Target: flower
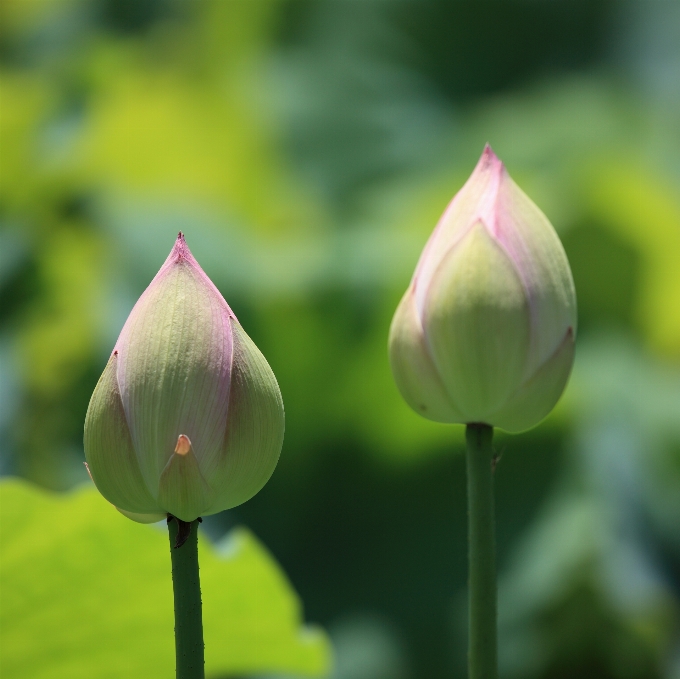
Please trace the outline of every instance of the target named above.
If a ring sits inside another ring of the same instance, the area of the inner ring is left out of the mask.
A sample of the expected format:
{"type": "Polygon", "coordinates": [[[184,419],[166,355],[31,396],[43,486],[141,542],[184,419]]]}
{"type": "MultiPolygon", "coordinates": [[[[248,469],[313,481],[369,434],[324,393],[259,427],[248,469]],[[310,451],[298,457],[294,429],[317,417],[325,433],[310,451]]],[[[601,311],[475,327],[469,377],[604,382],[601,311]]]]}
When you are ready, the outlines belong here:
{"type": "Polygon", "coordinates": [[[278,384],[268,363],[238,322],[227,303],[193,257],[181,232],[168,258],[130,313],[91,399],[85,421],[84,444],[88,470],[102,495],[130,518],[142,522],[158,521],[168,513],[185,522],[241,504],[257,493],[271,476],[279,458],[284,432],[284,410],[278,384]]]}
{"type": "Polygon", "coordinates": [[[436,421],[452,423],[483,423],[515,433],[535,426],[555,405],[565,387],[573,362],[576,327],[576,297],[569,264],[559,238],[545,216],[509,176],[504,166],[487,144],[474,172],[446,209],[424,249],[411,282],[396,311],[390,330],[389,349],[391,366],[398,387],[408,404],[423,416],[436,421]]]}

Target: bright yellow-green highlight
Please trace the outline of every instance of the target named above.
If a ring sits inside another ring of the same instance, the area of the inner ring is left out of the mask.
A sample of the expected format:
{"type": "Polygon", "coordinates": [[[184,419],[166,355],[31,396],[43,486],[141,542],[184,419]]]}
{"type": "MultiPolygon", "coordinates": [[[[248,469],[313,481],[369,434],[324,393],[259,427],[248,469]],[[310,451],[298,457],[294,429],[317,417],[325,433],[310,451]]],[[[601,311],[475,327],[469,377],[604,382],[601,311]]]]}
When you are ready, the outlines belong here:
{"type": "MultiPolygon", "coordinates": [[[[0,503],[2,604],[0,611],[2,675],[16,679],[118,679],[125,676],[164,679],[174,676],[172,581],[168,565],[168,540],[166,526],[138,526],[120,519],[92,487],[65,494],[48,493],[24,481],[5,479],[0,484],[0,503]]],[[[236,528],[217,549],[199,535],[206,669],[207,676],[276,675],[327,677],[330,661],[330,644],[321,629],[303,624],[301,602],[282,571],[261,543],[248,530],[236,528]]]]}

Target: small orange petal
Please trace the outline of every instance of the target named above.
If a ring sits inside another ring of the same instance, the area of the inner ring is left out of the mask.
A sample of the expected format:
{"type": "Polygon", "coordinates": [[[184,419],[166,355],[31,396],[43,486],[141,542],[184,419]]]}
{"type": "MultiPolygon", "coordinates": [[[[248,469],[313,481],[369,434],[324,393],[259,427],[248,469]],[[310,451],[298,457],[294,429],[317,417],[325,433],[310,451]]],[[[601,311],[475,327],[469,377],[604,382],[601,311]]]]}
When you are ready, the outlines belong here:
{"type": "Polygon", "coordinates": [[[189,453],[192,448],[190,439],[186,435],[182,434],[178,438],[177,444],[174,452],[179,455],[183,456],[189,453]]]}

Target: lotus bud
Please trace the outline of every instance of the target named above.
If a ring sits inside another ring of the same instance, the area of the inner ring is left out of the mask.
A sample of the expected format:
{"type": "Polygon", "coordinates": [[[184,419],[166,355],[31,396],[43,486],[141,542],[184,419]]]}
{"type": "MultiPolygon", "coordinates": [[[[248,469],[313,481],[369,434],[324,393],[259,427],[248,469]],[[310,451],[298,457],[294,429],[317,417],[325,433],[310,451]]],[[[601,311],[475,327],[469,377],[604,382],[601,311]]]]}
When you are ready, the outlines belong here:
{"type": "Polygon", "coordinates": [[[474,172],[446,209],[424,249],[411,282],[396,311],[390,330],[389,349],[391,366],[398,387],[408,404],[424,417],[444,423],[481,423],[516,432],[532,428],[552,410],[564,389],[573,363],[577,317],[574,284],[566,255],[558,237],[546,217],[509,176],[504,166],[487,145],[474,172]]]}
{"type": "Polygon", "coordinates": [[[131,311],[91,399],[85,421],[84,444],[88,470],[100,493],[133,521],[150,522],[170,514],[186,522],[239,505],[255,495],[269,479],[277,463],[283,441],[284,411],[278,384],[265,358],[242,328],[227,303],[193,257],[181,232],[167,260],[131,311]]]}

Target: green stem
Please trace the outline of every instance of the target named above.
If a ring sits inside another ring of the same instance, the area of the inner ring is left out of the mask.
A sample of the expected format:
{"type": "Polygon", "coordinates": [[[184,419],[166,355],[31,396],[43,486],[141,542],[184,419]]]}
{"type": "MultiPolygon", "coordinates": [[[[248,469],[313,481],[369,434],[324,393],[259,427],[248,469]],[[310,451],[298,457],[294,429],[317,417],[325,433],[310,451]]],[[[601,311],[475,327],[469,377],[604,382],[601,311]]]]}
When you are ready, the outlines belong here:
{"type": "Polygon", "coordinates": [[[469,653],[468,657],[469,679],[497,679],[497,585],[496,578],[494,517],[492,427],[484,424],[468,424],[466,430],[467,452],[468,518],[469,561],[469,653]]]}
{"type": "Polygon", "coordinates": [[[202,611],[198,559],[197,536],[199,519],[187,523],[169,515],[168,520],[174,599],[175,623],[176,679],[204,679],[204,649],[202,619],[202,611]]]}

